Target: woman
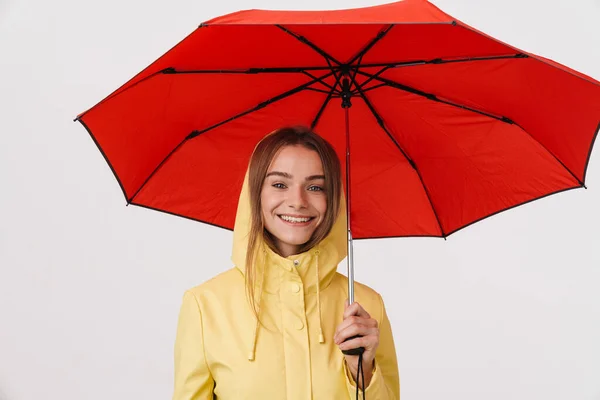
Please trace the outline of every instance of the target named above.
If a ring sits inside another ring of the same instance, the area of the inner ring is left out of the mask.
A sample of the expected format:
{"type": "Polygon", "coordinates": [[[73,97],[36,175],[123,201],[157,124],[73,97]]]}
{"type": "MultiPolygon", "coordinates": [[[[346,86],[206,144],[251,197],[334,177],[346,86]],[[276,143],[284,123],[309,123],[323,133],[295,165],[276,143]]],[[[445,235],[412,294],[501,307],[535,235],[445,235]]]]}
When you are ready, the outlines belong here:
{"type": "Polygon", "coordinates": [[[173,400],[198,400],[211,399],[238,400],[247,399],[330,400],[354,398],[356,391],[358,356],[344,355],[341,350],[364,347],[363,366],[366,398],[374,400],[399,399],[399,378],[395,351],[390,324],[380,295],[365,285],[355,283],[355,303],[341,307],[347,297],[347,278],[337,272],[337,266],[347,255],[346,216],[339,161],[332,147],[307,127],[280,128],[264,138],[254,149],[240,196],[235,224],[232,260],[236,266],[185,293],[180,313],[175,348],[175,387],[173,400]],[[361,337],[343,342],[357,334],[361,337]]]}

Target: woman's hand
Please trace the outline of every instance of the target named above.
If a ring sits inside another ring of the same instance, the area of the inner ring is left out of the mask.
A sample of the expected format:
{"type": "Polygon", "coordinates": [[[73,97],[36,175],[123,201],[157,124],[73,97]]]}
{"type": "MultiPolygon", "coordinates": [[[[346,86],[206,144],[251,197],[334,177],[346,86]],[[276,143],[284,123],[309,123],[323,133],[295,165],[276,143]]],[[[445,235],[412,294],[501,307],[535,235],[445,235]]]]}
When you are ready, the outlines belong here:
{"type": "MultiPolygon", "coordinates": [[[[360,347],[364,347],[363,359],[363,363],[365,379],[365,387],[368,387],[372,377],[376,350],[379,344],[379,330],[377,321],[370,316],[359,303],[355,302],[349,306],[347,299],[345,303],[344,320],[337,328],[334,337],[334,341],[342,351],[360,347]],[[360,335],[360,337],[344,342],[346,339],[356,335],[360,335]]],[[[360,383],[357,376],[358,360],[358,356],[348,355],[344,355],[346,362],[355,382],[360,383]]]]}

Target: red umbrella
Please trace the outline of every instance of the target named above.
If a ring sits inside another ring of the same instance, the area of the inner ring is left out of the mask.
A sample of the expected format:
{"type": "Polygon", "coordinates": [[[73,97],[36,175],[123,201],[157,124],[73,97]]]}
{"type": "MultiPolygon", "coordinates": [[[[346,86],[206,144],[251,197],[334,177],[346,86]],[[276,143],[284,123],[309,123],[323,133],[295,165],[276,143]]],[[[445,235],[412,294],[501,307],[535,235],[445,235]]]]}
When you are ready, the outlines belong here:
{"type": "Polygon", "coordinates": [[[567,67],[503,43],[468,26],[423,0],[406,1],[360,9],[306,12],[247,10],[223,16],[201,24],[194,32],[104,100],[77,117],[90,134],[115,174],[128,203],[232,229],[237,202],[248,160],[255,144],[266,134],[283,125],[297,124],[310,125],[331,143],[345,160],[349,141],[351,172],[346,174],[351,192],[351,229],[354,239],[389,237],[424,236],[445,237],[488,216],[555,193],[585,186],[585,175],[593,144],[600,126],[600,83],[567,67]]]}

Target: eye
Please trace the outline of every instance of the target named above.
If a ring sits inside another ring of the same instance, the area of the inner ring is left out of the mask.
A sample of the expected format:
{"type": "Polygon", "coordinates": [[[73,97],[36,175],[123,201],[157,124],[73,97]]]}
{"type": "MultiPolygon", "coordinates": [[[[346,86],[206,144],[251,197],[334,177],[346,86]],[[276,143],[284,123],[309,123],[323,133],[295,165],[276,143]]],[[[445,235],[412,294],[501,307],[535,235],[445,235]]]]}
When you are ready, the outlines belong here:
{"type": "Polygon", "coordinates": [[[322,187],[317,185],[313,185],[309,187],[309,191],[322,191],[325,189],[322,187]]]}
{"type": "Polygon", "coordinates": [[[271,185],[273,186],[271,187],[274,187],[280,189],[284,189],[285,187],[286,186],[282,183],[275,183],[271,185]]]}

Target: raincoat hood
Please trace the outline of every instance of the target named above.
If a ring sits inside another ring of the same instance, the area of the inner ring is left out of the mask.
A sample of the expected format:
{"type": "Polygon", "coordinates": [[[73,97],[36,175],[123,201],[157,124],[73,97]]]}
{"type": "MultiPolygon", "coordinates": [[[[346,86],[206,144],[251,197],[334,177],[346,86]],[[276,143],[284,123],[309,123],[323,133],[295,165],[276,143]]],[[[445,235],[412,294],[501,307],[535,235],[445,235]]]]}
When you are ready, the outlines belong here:
{"type": "MultiPolygon", "coordinates": [[[[347,221],[345,200],[342,189],[340,196],[338,215],[328,235],[319,243],[311,249],[299,254],[283,257],[272,250],[266,243],[260,234],[257,242],[257,252],[254,259],[258,284],[257,302],[259,318],[256,322],[252,344],[248,359],[254,360],[260,313],[260,303],[263,290],[270,291],[277,290],[276,282],[268,282],[268,272],[262,269],[271,266],[277,266],[290,269],[295,268],[298,272],[302,280],[305,293],[317,293],[319,318],[319,342],[324,344],[321,316],[320,291],[328,287],[337,272],[337,265],[347,256],[347,221]]],[[[238,270],[245,275],[247,249],[251,225],[251,212],[249,182],[249,173],[247,170],[239,199],[234,229],[232,257],[232,261],[238,270]]]]}

